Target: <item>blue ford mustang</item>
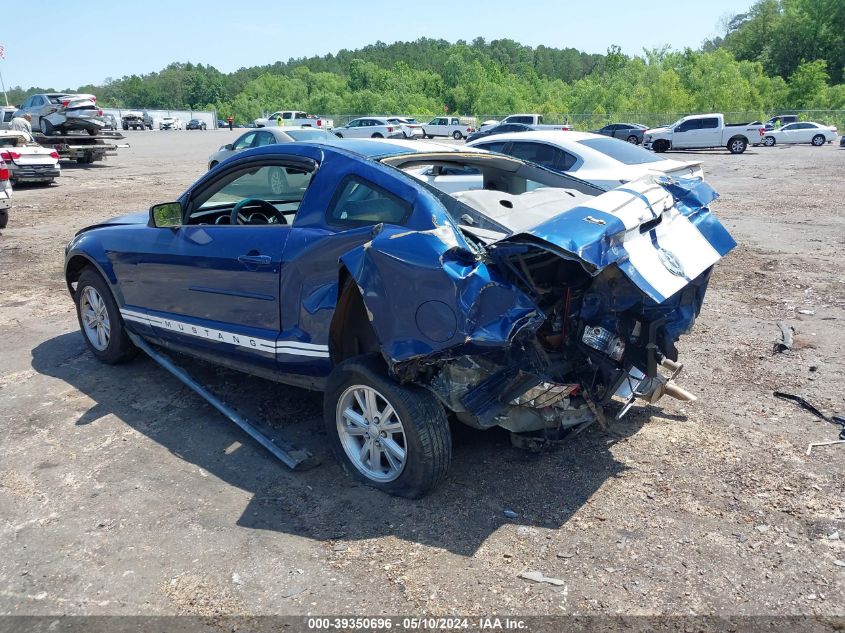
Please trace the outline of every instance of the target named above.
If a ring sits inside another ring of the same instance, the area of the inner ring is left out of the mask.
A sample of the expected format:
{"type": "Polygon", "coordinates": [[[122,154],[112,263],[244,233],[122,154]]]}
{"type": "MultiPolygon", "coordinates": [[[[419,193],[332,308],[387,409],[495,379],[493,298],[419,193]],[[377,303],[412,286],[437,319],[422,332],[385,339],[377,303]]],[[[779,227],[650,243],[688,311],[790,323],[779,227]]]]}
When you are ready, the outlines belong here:
{"type": "Polygon", "coordinates": [[[675,342],[690,329],[701,308],[712,266],[736,244],[707,207],[717,196],[704,182],[651,178],[605,192],[589,184],[504,155],[411,141],[346,141],[276,145],[242,152],[206,173],[175,202],[155,205],[146,213],[123,216],[81,230],[66,247],[66,277],[88,348],[106,364],[127,361],[137,352],[129,333],[150,343],[276,381],[324,391],[324,420],[336,454],[352,475],[387,492],[411,497],[423,495],[444,478],[451,456],[449,419],[481,428],[501,426],[516,434],[545,438],[603,418],[605,409],[614,399],[621,415],[639,398],[653,402],[665,394],[686,400],[694,397],[673,382],[681,367],[675,342]],[[448,194],[436,188],[440,174],[470,174],[466,191],[448,194]]]}

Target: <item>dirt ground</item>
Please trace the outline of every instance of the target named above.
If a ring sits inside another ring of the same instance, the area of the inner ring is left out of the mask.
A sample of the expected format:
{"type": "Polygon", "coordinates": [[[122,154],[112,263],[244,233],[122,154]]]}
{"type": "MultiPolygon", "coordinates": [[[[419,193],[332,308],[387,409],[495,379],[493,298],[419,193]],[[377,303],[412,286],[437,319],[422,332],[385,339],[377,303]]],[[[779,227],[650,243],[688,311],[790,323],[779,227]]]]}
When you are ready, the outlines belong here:
{"type": "Polygon", "coordinates": [[[679,383],[701,397],[692,405],[665,399],[656,406],[638,408],[615,426],[619,439],[592,428],[553,452],[534,456],[510,447],[508,434],[455,429],[454,461],[446,484],[422,501],[399,500],[353,483],[331,458],[319,423],[321,395],[207,367],[197,367],[204,381],[247,416],[267,421],[323,458],[321,467],[302,473],[290,472],[147,358],[119,367],[102,366],[86,351],[63,279],[63,247],[77,229],[99,220],[173,199],[204,171],[209,153],[234,138],[237,131],[127,132],[132,147],[106,163],[85,168],[67,165],[56,186],[16,188],[10,222],[0,242],[0,614],[653,614],[845,614],[845,445],[821,447],[806,455],[808,443],[836,439],[839,428],[771,395],[778,388],[803,395],[827,413],[845,412],[845,304],[843,179],[845,152],[834,146],[753,148],[740,157],[717,151],[674,156],[703,161],[708,179],[723,196],[714,207],[740,245],[715,271],[700,321],[679,346],[686,369],[679,383]],[[797,342],[791,355],[771,353],[780,320],[795,325],[797,342]],[[563,580],[563,586],[533,583],[517,576],[526,570],[563,580]]]}

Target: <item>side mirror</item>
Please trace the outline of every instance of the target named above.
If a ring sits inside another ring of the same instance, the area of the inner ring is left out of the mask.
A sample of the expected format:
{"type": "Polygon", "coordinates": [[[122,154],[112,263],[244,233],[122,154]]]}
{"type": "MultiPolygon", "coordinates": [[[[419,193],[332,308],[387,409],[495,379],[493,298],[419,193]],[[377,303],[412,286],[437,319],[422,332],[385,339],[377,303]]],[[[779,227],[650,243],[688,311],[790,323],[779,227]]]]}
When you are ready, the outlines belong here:
{"type": "Polygon", "coordinates": [[[224,145],[223,149],[227,150],[231,150],[230,151],[234,149],[234,147],[232,143],[231,143],[224,145]]]}
{"type": "Polygon", "coordinates": [[[153,205],[150,210],[149,226],[157,228],[170,227],[177,227],[182,225],[182,206],[180,202],[172,202],[153,205]]]}

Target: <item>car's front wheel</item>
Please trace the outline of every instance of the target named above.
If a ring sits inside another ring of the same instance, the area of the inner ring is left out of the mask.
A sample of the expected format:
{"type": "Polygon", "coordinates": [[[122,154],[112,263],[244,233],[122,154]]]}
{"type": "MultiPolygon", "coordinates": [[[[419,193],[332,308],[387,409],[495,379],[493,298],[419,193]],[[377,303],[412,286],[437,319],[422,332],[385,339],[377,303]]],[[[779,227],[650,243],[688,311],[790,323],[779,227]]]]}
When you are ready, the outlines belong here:
{"type": "Polygon", "coordinates": [[[129,360],[137,354],[138,350],[132,343],[127,334],[122,317],[108,285],[99,273],[92,268],[86,268],[81,274],[78,280],[75,293],[78,321],[87,346],[98,359],[108,364],[115,364],[129,360]]]}
{"type": "Polygon", "coordinates": [[[772,136],[765,136],[763,140],[763,145],[767,147],[771,147],[775,145],[776,143],[776,139],[772,136]]]}
{"type": "Polygon", "coordinates": [[[361,481],[390,494],[411,498],[421,497],[435,488],[445,477],[451,458],[451,439],[448,422],[443,408],[434,395],[421,387],[400,385],[387,376],[381,361],[376,355],[354,357],[338,365],[330,376],[324,398],[324,421],[336,455],[350,474],[361,481]]]}
{"type": "Polygon", "coordinates": [[[655,153],[660,153],[667,152],[670,146],[668,141],[662,139],[655,141],[652,146],[655,153]]]}

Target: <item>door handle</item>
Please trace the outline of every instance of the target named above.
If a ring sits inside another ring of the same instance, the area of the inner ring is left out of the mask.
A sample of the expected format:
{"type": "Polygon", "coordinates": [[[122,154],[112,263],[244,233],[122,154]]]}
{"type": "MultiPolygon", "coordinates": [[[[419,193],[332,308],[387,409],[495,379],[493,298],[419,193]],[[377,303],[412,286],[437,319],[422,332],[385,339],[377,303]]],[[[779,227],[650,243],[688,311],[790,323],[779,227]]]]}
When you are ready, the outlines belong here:
{"type": "Polygon", "coordinates": [[[271,265],[271,257],[267,255],[242,255],[237,258],[240,263],[248,265],[271,265]]]}

